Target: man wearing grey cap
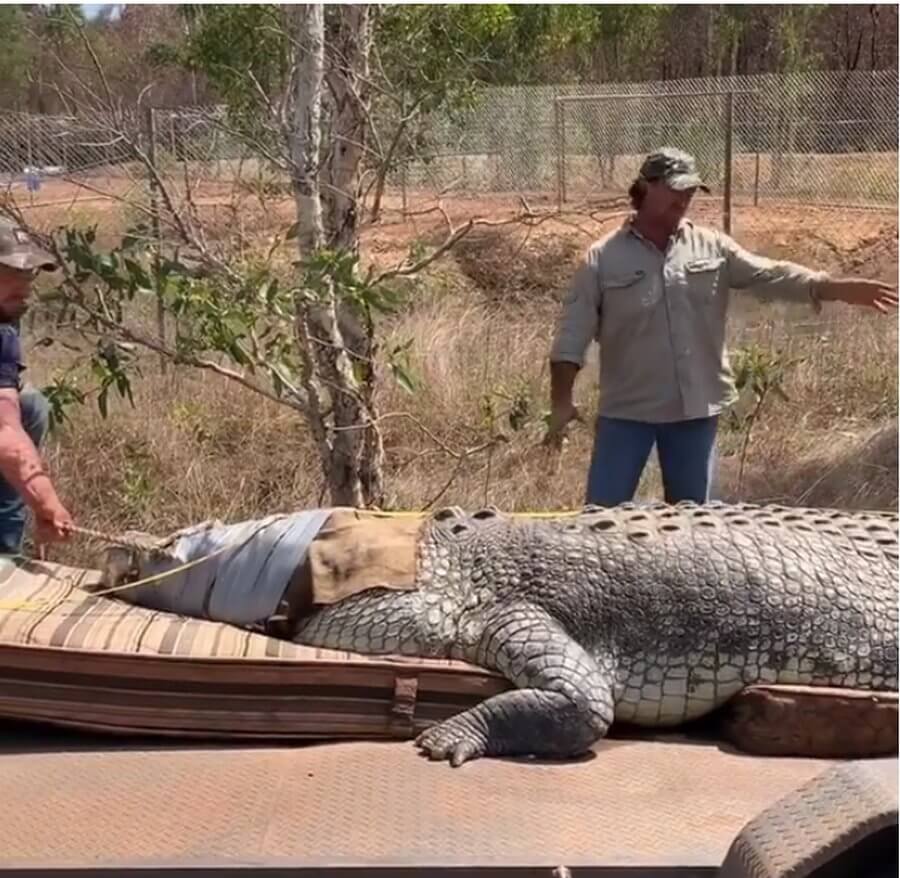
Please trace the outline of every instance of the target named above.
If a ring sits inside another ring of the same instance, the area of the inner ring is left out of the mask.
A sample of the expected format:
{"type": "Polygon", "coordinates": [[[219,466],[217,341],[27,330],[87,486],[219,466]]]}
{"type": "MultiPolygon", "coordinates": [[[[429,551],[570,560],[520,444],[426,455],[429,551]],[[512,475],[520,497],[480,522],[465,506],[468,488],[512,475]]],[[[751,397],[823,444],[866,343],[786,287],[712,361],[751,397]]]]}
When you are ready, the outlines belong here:
{"type": "Polygon", "coordinates": [[[738,399],[725,345],[725,323],[730,289],[744,290],[788,301],[807,303],[817,312],[825,301],[842,301],[887,313],[898,306],[897,287],[865,279],[835,279],[792,262],[771,260],[749,252],[721,231],[696,225],[684,217],[696,190],[709,191],[697,171],[693,156],[676,149],[664,148],[647,156],[628,192],[635,212],[625,224],[594,243],[577,271],[564,304],[551,351],[551,415],[546,444],[558,447],[568,423],[581,416],[573,400],[573,385],[591,340],[599,343],[601,384],[594,446],[587,479],[586,502],[608,507],[632,499],[653,446],[657,448],[666,502],[709,501],[718,415],[738,399]]]}
{"type": "Polygon", "coordinates": [[[40,270],[53,271],[57,266],[53,257],[37,245],[23,229],[6,219],[0,217],[0,554],[21,554],[27,506],[34,516],[34,535],[38,542],[50,542],[67,539],[73,525],[72,518],[61,502],[44,467],[38,450],[47,431],[49,417],[46,399],[35,389],[22,387],[21,374],[23,369],[18,322],[27,309],[33,280],[40,270]]]}

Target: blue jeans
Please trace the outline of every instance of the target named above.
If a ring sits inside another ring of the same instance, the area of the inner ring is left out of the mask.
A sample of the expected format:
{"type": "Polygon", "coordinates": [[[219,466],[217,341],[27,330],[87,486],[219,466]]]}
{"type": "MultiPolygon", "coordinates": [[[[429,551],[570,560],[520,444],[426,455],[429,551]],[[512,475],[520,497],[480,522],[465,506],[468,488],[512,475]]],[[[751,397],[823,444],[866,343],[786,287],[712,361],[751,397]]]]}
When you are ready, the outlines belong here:
{"type": "Polygon", "coordinates": [[[586,503],[608,507],[632,500],[652,448],[656,445],[667,504],[690,500],[700,503],[708,501],[715,469],[715,442],[718,418],[713,417],[658,424],[603,417],[598,418],[594,447],[587,479],[586,503]]]}
{"type": "MultiPolygon", "coordinates": [[[[27,509],[18,492],[0,475],[0,554],[21,554],[27,509]]],[[[37,389],[25,388],[19,395],[22,424],[25,431],[34,443],[39,449],[49,428],[49,406],[45,397],[37,389]]]]}

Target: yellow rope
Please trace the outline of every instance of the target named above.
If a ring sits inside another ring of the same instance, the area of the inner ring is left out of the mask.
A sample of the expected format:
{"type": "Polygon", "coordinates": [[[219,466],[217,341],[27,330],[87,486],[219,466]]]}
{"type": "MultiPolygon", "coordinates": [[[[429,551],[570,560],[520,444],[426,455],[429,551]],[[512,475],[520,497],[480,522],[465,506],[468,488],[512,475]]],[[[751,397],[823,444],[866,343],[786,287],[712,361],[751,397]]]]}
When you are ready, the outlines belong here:
{"type": "MultiPolygon", "coordinates": [[[[237,540],[201,557],[181,564],[169,570],[117,586],[90,592],[91,596],[99,597],[159,582],[184,571],[199,565],[239,545],[237,540]]],[[[114,535],[81,527],[75,527],[74,531],[82,535],[98,539],[117,545],[145,550],[140,542],[120,535],[114,535]]],[[[11,610],[15,611],[44,609],[52,602],[48,599],[27,601],[0,600],[0,610],[11,610]]],[[[504,513],[512,517],[529,518],[545,518],[578,515],[577,509],[564,511],[504,513]]],[[[359,509],[362,512],[370,512],[379,516],[392,517],[426,517],[432,513],[415,511],[388,511],[359,509]]],[[[54,603],[56,607],[67,598],[61,598],[54,603]]],[[[259,530],[252,533],[244,542],[248,542],[259,530]]],[[[25,556],[14,556],[20,558],[25,556]]]]}
{"type": "Polygon", "coordinates": [[[237,545],[237,541],[227,544],[219,549],[192,561],[181,564],[169,570],[131,582],[98,591],[91,591],[92,596],[101,597],[113,593],[135,588],[160,581],[183,571],[199,565],[221,554],[237,545]]]}

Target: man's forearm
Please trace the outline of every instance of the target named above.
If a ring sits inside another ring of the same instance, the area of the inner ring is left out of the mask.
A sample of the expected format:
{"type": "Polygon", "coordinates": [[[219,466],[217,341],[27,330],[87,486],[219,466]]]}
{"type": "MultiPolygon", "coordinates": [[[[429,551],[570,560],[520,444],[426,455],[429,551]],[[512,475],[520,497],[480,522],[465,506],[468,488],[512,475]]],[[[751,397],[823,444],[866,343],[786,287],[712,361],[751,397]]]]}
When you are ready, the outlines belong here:
{"type": "Polygon", "coordinates": [[[46,473],[39,453],[28,435],[21,427],[10,424],[0,425],[0,473],[12,486],[31,509],[43,508],[60,502],[49,476],[46,473]]]}
{"type": "Polygon", "coordinates": [[[735,289],[744,289],[762,297],[794,302],[818,304],[814,291],[816,285],[821,283],[827,278],[827,274],[787,260],[777,260],[754,253],[742,247],[728,235],[720,235],[728,268],[728,284],[735,289]]]}
{"type": "Polygon", "coordinates": [[[853,279],[845,279],[828,277],[816,281],[813,285],[813,292],[816,298],[822,301],[842,301],[844,298],[844,292],[847,284],[853,284],[853,279]]]}
{"type": "Polygon", "coordinates": [[[563,361],[556,361],[550,363],[551,383],[551,405],[554,409],[567,407],[572,404],[574,383],[580,367],[575,363],[563,361]]]}

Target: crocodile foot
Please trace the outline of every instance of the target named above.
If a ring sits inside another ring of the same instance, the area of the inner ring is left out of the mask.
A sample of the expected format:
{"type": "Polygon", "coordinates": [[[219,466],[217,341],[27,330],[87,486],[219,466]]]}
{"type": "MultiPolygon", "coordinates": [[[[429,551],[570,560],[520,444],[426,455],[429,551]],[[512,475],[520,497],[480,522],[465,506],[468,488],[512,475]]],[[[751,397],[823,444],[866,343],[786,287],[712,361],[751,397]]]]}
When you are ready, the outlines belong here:
{"type": "Polygon", "coordinates": [[[418,735],[415,741],[416,746],[432,760],[447,760],[454,768],[465,762],[488,754],[488,731],[469,710],[428,728],[418,735]]]}

